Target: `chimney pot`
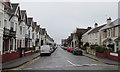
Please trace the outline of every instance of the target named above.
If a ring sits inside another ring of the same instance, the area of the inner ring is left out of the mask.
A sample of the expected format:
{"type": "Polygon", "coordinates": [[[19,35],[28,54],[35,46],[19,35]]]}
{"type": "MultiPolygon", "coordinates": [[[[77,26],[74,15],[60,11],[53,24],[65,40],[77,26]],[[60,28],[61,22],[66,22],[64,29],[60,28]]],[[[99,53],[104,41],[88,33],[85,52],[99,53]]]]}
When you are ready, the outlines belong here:
{"type": "Polygon", "coordinates": [[[107,20],[107,24],[110,24],[112,19],[111,18],[110,16],[107,20]]]}
{"type": "Polygon", "coordinates": [[[97,25],[99,24],[95,23],[95,28],[99,26],[97,25]]]}

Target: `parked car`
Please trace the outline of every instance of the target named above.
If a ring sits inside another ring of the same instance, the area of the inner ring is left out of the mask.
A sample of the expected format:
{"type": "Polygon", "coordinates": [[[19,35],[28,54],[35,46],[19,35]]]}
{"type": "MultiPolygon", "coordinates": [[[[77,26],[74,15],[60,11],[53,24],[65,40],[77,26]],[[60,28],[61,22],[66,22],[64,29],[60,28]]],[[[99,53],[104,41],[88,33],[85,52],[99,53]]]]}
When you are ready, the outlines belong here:
{"type": "Polygon", "coordinates": [[[67,50],[67,47],[62,46],[61,48],[65,50],[67,50]]]}
{"type": "Polygon", "coordinates": [[[74,55],[78,54],[76,55],[83,55],[82,49],[78,48],[74,48],[73,53],[74,55]]]}
{"type": "Polygon", "coordinates": [[[74,48],[71,48],[70,51],[72,54],[74,50],[74,48]]]}
{"type": "Polygon", "coordinates": [[[68,48],[67,49],[68,52],[73,52],[74,48],[70,47],[68,48]]]}
{"type": "Polygon", "coordinates": [[[52,54],[55,50],[55,47],[54,46],[50,46],[50,50],[52,54]]]}
{"type": "Polygon", "coordinates": [[[68,46],[67,51],[70,52],[71,48],[69,47],[68,46]]]}
{"type": "Polygon", "coordinates": [[[43,55],[49,55],[50,56],[53,50],[50,45],[45,45],[41,46],[41,47],[40,51],[41,49],[40,56],[43,55]]]}

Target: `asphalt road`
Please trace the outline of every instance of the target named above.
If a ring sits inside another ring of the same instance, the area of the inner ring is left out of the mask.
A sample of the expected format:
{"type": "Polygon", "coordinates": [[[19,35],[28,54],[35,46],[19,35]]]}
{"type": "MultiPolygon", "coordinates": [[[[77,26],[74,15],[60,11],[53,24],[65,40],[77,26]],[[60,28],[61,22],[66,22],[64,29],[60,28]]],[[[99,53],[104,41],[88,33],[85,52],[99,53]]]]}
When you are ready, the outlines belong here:
{"type": "Polygon", "coordinates": [[[85,56],[73,55],[72,53],[68,52],[67,51],[60,48],[59,48],[52,54],[50,55],[52,56],[43,56],[41,57],[37,60],[31,64],[21,69],[22,70],[118,70],[118,66],[110,65],[105,64],[91,59],[85,56]]]}

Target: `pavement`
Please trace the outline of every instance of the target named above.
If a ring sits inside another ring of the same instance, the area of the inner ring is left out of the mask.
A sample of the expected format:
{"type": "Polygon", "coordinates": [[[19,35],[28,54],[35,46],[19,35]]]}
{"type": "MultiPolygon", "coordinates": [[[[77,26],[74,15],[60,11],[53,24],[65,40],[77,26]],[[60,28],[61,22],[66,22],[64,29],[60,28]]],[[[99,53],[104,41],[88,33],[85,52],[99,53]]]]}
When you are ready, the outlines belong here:
{"type": "Polygon", "coordinates": [[[99,61],[106,64],[111,65],[116,65],[120,64],[120,62],[119,62],[105,58],[101,58],[90,54],[84,53],[84,57],[85,56],[89,58],[93,59],[97,61],[99,61]]]}
{"type": "Polygon", "coordinates": [[[0,67],[1,68],[3,69],[0,69],[1,70],[9,69],[18,67],[36,58],[40,55],[39,51],[38,53],[35,53],[31,55],[22,57],[23,58],[19,58],[8,62],[2,63],[2,66],[1,64],[2,67],[0,67]]]}

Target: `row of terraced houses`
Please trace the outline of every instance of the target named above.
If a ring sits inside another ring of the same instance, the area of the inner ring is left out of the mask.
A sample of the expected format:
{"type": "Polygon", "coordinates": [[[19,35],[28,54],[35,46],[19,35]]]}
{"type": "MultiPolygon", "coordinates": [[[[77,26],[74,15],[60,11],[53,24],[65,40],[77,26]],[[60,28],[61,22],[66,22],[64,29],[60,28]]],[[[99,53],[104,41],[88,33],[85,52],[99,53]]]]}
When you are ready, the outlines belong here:
{"type": "Polygon", "coordinates": [[[67,39],[63,39],[62,42],[62,44],[63,46],[74,47],[72,48],[77,47],[84,48],[85,44],[86,45],[90,47],[87,47],[87,52],[89,52],[91,54],[101,57],[109,58],[117,61],[119,60],[120,62],[120,55],[119,57],[120,53],[120,18],[117,19],[113,21],[112,20],[110,16],[106,21],[106,24],[103,24],[99,26],[97,22],[96,24],[95,22],[94,27],[89,27],[85,29],[86,28],[76,28],[75,32],[71,33],[71,34],[67,39]],[[101,53],[98,53],[94,51],[96,49],[91,49],[91,46],[104,46],[109,49],[111,49],[107,52],[101,53]]]}
{"type": "Polygon", "coordinates": [[[40,51],[40,46],[47,44],[55,45],[53,44],[55,44],[53,38],[50,37],[47,32],[45,28],[41,28],[39,24],[33,20],[33,17],[28,17],[27,15],[27,11],[25,10],[21,10],[20,8],[20,4],[18,3],[11,3],[10,1],[0,0],[0,55],[2,59],[1,60],[2,62],[6,62],[17,58],[29,55],[36,52],[40,51]]]}
{"type": "Polygon", "coordinates": [[[110,17],[106,20],[106,24],[103,24],[99,26],[96,22],[94,25],[94,27],[89,27],[85,29],[86,28],[76,28],[75,32],[71,33],[71,34],[67,39],[63,39],[62,41],[62,45],[72,47],[80,47],[86,44],[87,43],[89,43],[89,45],[104,45],[106,46],[111,45],[112,47],[112,49],[114,52],[118,52],[120,45],[120,18],[117,19],[113,21],[112,20],[110,17]]]}

